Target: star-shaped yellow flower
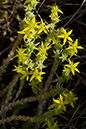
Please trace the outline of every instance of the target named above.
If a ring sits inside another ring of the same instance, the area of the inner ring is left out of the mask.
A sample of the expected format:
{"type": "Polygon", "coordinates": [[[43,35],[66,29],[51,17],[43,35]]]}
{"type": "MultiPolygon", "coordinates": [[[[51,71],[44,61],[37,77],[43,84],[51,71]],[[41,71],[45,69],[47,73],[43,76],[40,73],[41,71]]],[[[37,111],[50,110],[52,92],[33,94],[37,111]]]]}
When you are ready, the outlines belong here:
{"type": "Polygon", "coordinates": [[[61,35],[56,36],[59,38],[63,38],[63,44],[64,46],[67,41],[68,40],[72,42],[73,42],[72,38],[70,36],[73,30],[68,31],[70,32],[65,32],[67,31],[63,28],[62,27],[63,34],[61,35]]]}
{"type": "Polygon", "coordinates": [[[30,83],[35,77],[38,81],[39,80],[40,83],[42,78],[41,75],[45,74],[45,72],[41,72],[37,69],[36,68],[34,72],[32,72],[32,75],[30,79],[30,83]]]}
{"type": "Polygon", "coordinates": [[[79,73],[81,72],[76,68],[79,63],[80,62],[74,63],[69,59],[68,58],[69,64],[64,65],[69,68],[70,68],[71,71],[73,75],[75,75],[75,71],[77,71],[79,73]]]}
{"type": "Polygon", "coordinates": [[[48,55],[47,52],[47,50],[51,48],[51,46],[47,47],[45,47],[43,41],[41,43],[41,47],[40,48],[36,48],[35,46],[35,49],[39,51],[37,55],[37,56],[40,55],[48,55]]]}

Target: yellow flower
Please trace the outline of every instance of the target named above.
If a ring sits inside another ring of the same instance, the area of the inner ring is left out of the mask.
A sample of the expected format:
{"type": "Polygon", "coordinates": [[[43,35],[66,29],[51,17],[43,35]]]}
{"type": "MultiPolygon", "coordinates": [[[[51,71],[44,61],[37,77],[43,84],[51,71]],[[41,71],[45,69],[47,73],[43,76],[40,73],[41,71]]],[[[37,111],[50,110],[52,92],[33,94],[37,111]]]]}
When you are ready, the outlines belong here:
{"type": "Polygon", "coordinates": [[[23,20],[25,21],[27,25],[22,31],[18,31],[18,33],[22,34],[26,34],[24,36],[24,40],[28,37],[34,38],[36,29],[38,28],[38,21],[37,23],[35,17],[33,17],[32,20],[29,21],[25,19],[23,20]]]}
{"type": "Polygon", "coordinates": [[[70,92],[65,94],[64,92],[63,95],[64,95],[66,100],[70,103],[70,104],[74,109],[74,104],[78,98],[79,97],[76,97],[75,93],[74,95],[72,91],[68,91],[70,92]]]}
{"type": "Polygon", "coordinates": [[[76,68],[79,63],[80,62],[74,63],[69,59],[68,58],[69,64],[66,64],[65,66],[71,69],[72,74],[75,75],[75,71],[77,71],[79,73],[81,72],[76,68]]]}
{"type": "Polygon", "coordinates": [[[64,105],[69,103],[68,102],[63,100],[63,98],[61,94],[60,93],[60,97],[57,101],[57,99],[53,99],[54,102],[58,104],[58,110],[62,110],[66,111],[66,106],[64,105]]]}
{"type": "Polygon", "coordinates": [[[36,6],[38,2],[37,1],[37,0],[26,0],[24,4],[25,6],[25,4],[30,3],[32,6],[33,8],[35,4],[36,6]]]}
{"type": "Polygon", "coordinates": [[[41,23],[38,28],[39,28],[38,34],[39,34],[44,31],[47,35],[48,34],[46,30],[47,29],[51,26],[47,25],[44,25],[46,24],[42,21],[44,20],[41,20],[41,23]]]}
{"type": "Polygon", "coordinates": [[[37,56],[40,55],[48,55],[47,52],[47,50],[51,48],[51,46],[47,47],[44,46],[43,41],[41,43],[41,47],[40,48],[36,48],[35,46],[35,49],[39,51],[37,55],[37,56]]]}
{"type": "Polygon", "coordinates": [[[56,36],[59,38],[63,38],[63,44],[64,46],[67,40],[68,40],[72,42],[73,42],[72,38],[70,36],[73,30],[68,31],[70,32],[65,32],[67,31],[63,28],[62,27],[63,34],[61,35],[56,36]]]}
{"type": "Polygon", "coordinates": [[[67,49],[73,50],[77,55],[78,50],[76,49],[83,49],[83,47],[79,46],[78,45],[78,39],[75,40],[77,41],[75,41],[73,45],[73,43],[71,44],[71,42],[68,43],[70,44],[72,45],[68,47],[67,49]]]}
{"type": "Polygon", "coordinates": [[[39,70],[37,69],[36,68],[34,72],[32,72],[32,75],[30,79],[30,82],[35,78],[41,82],[42,77],[40,76],[46,73],[44,72],[37,71],[39,70]]]}

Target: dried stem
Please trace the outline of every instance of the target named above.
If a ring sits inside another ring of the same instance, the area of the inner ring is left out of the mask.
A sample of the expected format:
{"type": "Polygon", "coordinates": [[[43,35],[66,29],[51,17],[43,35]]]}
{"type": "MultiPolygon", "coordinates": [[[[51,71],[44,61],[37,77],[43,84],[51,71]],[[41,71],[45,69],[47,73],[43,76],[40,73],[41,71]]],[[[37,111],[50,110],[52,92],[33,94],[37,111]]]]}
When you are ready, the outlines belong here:
{"type": "Polygon", "coordinates": [[[14,120],[18,120],[25,121],[34,122],[34,117],[31,117],[27,116],[29,117],[18,115],[20,116],[14,116],[8,117],[4,119],[0,120],[0,124],[5,124],[6,122],[10,122],[14,120]]]}
{"type": "Polygon", "coordinates": [[[12,60],[16,49],[21,42],[23,37],[24,36],[20,34],[19,33],[15,43],[14,44],[10,52],[9,53],[7,58],[3,60],[3,64],[0,68],[0,80],[3,78],[1,78],[3,74],[4,72],[5,74],[6,69],[8,66],[11,60],[12,60]]]}

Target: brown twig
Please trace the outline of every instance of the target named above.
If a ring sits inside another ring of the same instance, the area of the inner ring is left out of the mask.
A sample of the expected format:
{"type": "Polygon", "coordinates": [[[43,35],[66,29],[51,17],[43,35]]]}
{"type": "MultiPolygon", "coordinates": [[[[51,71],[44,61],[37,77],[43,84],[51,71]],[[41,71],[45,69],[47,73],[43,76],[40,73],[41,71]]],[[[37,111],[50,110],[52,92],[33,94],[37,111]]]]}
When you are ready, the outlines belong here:
{"type": "Polygon", "coordinates": [[[14,116],[8,117],[4,119],[0,120],[0,124],[5,124],[6,122],[10,122],[14,120],[18,120],[25,121],[34,122],[34,117],[32,117],[26,116],[28,117],[24,116],[18,115],[20,116],[14,116]]]}
{"type": "Polygon", "coordinates": [[[15,43],[14,44],[10,52],[9,53],[7,58],[5,59],[3,59],[3,64],[0,68],[0,80],[3,78],[1,78],[3,74],[4,72],[5,74],[6,69],[8,66],[10,62],[13,58],[16,48],[18,47],[22,40],[23,36],[24,35],[18,34],[18,36],[15,43]]]}

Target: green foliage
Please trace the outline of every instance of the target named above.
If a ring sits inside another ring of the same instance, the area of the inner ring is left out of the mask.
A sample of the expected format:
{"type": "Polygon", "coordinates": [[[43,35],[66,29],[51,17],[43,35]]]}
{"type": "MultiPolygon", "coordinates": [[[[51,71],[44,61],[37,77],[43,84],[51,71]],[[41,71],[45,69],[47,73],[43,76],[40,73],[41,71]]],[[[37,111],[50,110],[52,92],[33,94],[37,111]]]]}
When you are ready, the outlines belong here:
{"type": "Polygon", "coordinates": [[[19,114],[20,111],[29,106],[26,104],[24,105],[21,106],[21,105],[16,106],[14,109],[13,115],[15,115],[19,114]]]}
{"type": "Polygon", "coordinates": [[[56,23],[60,22],[60,18],[59,14],[63,14],[63,13],[59,8],[57,5],[48,6],[51,8],[51,13],[49,17],[51,18],[51,23],[44,22],[42,18],[41,18],[40,22],[36,21],[36,17],[34,13],[34,9],[38,3],[36,0],[26,0],[24,4],[26,13],[25,15],[23,29],[17,32],[24,35],[24,40],[25,46],[17,49],[16,51],[17,53],[15,57],[19,58],[18,59],[18,66],[15,66],[14,72],[15,71],[21,74],[21,79],[26,79],[32,87],[33,92],[37,95],[38,89],[40,92],[40,88],[38,86],[39,83],[42,82],[43,77],[46,77],[43,75],[47,72],[43,72],[44,68],[48,67],[44,65],[45,60],[49,59],[48,58],[48,51],[52,50],[52,54],[49,56],[53,57],[53,70],[55,71],[57,67],[61,64],[63,65],[62,74],[62,76],[57,75],[56,82],[56,87],[48,92],[44,93],[45,98],[53,97],[57,95],[59,94],[59,99],[55,99],[53,98],[53,104],[50,105],[48,109],[47,114],[46,116],[40,116],[40,117],[36,119],[36,121],[40,119],[41,122],[45,122],[46,126],[47,124],[47,129],[58,129],[58,127],[57,122],[54,122],[54,115],[65,112],[68,104],[74,108],[74,104],[78,98],[77,96],[76,98],[72,91],[69,91],[65,92],[65,90],[62,86],[64,82],[72,78],[72,74],[75,75],[75,72],[80,72],[77,67],[79,63],[79,62],[74,63],[71,58],[73,57],[71,56],[77,56],[78,50],[79,49],[83,49],[83,47],[79,46],[78,45],[78,39],[74,42],[71,36],[73,30],[67,31],[68,30],[62,27],[57,29],[55,29],[56,23]],[[46,36],[45,40],[42,40],[41,35],[46,34],[46,36]],[[36,42],[39,41],[36,39],[40,39],[40,42],[36,42]],[[69,62],[68,63],[68,64],[65,63],[69,62]]]}
{"type": "Polygon", "coordinates": [[[22,129],[33,129],[35,128],[31,127],[33,124],[34,123],[27,122],[26,121],[23,125],[22,129]]]}
{"type": "Polygon", "coordinates": [[[57,124],[57,120],[54,124],[55,125],[51,125],[50,121],[48,119],[47,126],[48,124],[48,128],[45,129],[59,129],[57,124]]]}

